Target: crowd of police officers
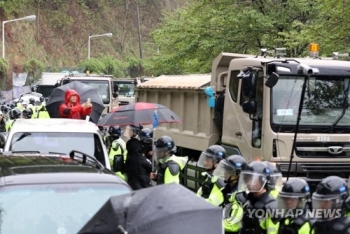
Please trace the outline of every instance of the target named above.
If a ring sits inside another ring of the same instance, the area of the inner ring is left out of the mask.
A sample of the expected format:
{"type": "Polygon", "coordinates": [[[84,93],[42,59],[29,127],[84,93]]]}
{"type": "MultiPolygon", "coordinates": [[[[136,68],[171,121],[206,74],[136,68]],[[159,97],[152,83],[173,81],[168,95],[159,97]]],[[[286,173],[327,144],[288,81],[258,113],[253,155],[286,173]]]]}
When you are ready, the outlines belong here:
{"type": "MultiPolygon", "coordinates": [[[[350,233],[350,201],[348,183],[343,179],[336,176],[330,176],[322,180],[317,186],[315,192],[311,194],[310,188],[307,182],[300,178],[292,178],[283,184],[282,176],[273,163],[254,161],[249,163],[240,155],[227,156],[224,148],[218,145],[213,145],[201,153],[197,165],[205,169],[201,186],[197,192],[197,196],[201,197],[212,204],[223,209],[223,225],[225,233],[256,234],[317,234],[321,233],[334,234],[341,234],[350,233]]],[[[187,158],[175,156],[176,148],[174,141],[168,136],[162,136],[153,143],[153,134],[151,129],[131,125],[125,130],[126,136],[137,139],[143,152],[139,152],[147,162],[148,166],[139,161],[140,167],[134,167],[137,171],[126,171],[125,166],[130,157],[136,157],[137,152],[129,153],[127,145],[121,138],[121,130],[119,126],[109,127],[108,132],[107,142],[111,164],[114,170],[127,181],[132,174],[147,176],[149,180],[144,187],[152,186],[151,180],[155,180],[155,184],[180,183],[180,174],[186,165],[187,158]],[[152,172],[152,154],[154,154],[156,168],[156,172],[152,172]]]]}
{"type": "Polygon", "coordinates": [[[18,119],[22,118],[26,119],[37,118],[50,118],[50,117],[46,109],[46,101],[44,97],[40,97],[38,101],[33,98],[29,98],[29,102],[27,102],[22,99],[15,99],[10,102],[5,102],[0,103],[0,132],[8,132],[11,128],[14,122],[18,119]]]}

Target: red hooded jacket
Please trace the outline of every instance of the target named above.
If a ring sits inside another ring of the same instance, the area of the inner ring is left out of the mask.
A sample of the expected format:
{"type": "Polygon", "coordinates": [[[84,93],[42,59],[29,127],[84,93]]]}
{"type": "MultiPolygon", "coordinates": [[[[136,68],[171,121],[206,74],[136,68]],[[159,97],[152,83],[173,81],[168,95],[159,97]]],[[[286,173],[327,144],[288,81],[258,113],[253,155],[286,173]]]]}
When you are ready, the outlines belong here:
{"type": "Polygon", "coordinates": [[[83,108],[80,104],[80,97],[78,93],[74,90],[70,89],[66,91],[65,96],[65,103],[62,103],[59,108],[59,114],[60,118],[83,119],[82,118],[91,113],[92,109],[91,107],[87,108],[83,108]],[[77,100],[75,104],[72,105],[69,101],[70,97],[72,96],[75,95],[77,96],[77,100]]]}

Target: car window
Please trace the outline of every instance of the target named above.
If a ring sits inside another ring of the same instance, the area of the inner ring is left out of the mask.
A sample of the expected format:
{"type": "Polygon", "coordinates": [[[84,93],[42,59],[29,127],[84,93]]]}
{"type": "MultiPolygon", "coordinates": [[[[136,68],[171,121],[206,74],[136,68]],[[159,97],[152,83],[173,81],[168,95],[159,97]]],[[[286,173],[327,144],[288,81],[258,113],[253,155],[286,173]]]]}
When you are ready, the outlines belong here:
{"type": "Polygon", "coordinates": [[[101,184],[85,183],[83,184],[63,184],[12,186],[4,187],[0,189],[0,207],[1,233],[9,233],[13,234],[22,233],[30,234],[45,233],[77,233],[111,196],[125,194],[130,192],[130,188],[123,184],[101,184]]]}

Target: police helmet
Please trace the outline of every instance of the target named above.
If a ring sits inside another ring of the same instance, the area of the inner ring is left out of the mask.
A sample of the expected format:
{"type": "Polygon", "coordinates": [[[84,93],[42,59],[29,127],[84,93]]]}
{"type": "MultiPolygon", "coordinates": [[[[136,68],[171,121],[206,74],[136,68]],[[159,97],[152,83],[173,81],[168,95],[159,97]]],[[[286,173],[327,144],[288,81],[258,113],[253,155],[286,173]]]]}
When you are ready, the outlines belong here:
{"type": "Polygon", "coordinates": [[[117,126],[110,126],[108,129],[108,134],[113,137],[120,137],[121,135],[121,127],[120,129],[119,125],[115,125],[117,126]]]}
{"type": "Polygon", "coordinates": [[[21,117],[21,111],[17,108],[13,108],[10,112],[9,114],[10,118],[14,120],[15,119],[17,119],[21,117]]]}
{"type": "Polygon", "coordinates": [[[139,134],[140,141],[147,144],[151,144],[152,143],[153,133],[151,129],[149,128],[144,128],[139,132],[138,136],[139,134]]]}
{"type": "Polygon", "coordinates": [[[33,98],[29,98],[29,104],[30,104],[34,105],[35,103],[35,99],[33,98]]]}
{"type": "Polygon", "coordinates": [[[154,156],[155,154],[155,159],[158,160],[162,158],[165,158],[169,156],[175,147],[175,144],[171,137],[167,136],[163,136],[156,140],[154,147],[153,145],[154,156]]]}
{"type": "Polygon", "coordinates": [[[161,136],[155,143],[154,150],[157,151],[171,151],[175,146],[175,144],[171,137],[167,136],[161,136]]]}
{"type": "Polygon", "coordinates": [[[234,176],[239,176],[240,172],[245,169],[247,165],[246,161],[242,156],[238,155],[231,155],[225,159],[221,160],[219,164],[213,173],[216,176],[227,181],[230,181],[230,178],[234,176]]]}
{"type": "Polygon", "coordinates": [[[270,179],[268,183],[268,186],[270,190],[277,189],[279,192],[282,188],[283,184],[283,179],[282,174],[273,163],[266,161],[264,161],[264,162],[269,169],[270,169],[271,173],[270,179]]]}
{"type": "Polygon", "coordinates": [[[26,118],[30,119],[32,117],[33,111],[29,108],[27,108],[23,110],[22,113],[23,117],[26,118]]]}
{"type": "MultiPolygon", "coordinates": [[[[345,208],[345,200],[349,197],[349,193],[347,184],[345,180],[337,176],[329,176],[324,179],[317,185],[316,190],[312,195],[312,208],[317,210],[318,209],[328,210],[341,209],[345,208]]],[[[321,217],[328,219],[331,217],[321,217]]]]}
{"type": "Polygon", "coordinates": [[[204,151],[201,154],[197,163],[197,166],[204,168],[210,169],[214,169],[212,165],[212,164],[217,163],[219,163],[221,160],[226,158],[226,151],[222,146],[218,145],[212,145],[204,151]],[[209,160],[212,162],[209,166],[208,161],[209,160]]]}
{"type": "Polygon", "coordinates": [[[263,189],[264,189],[267,184],[270,180],[271,176],[271,170],[267,167],[266,163],[258,161],[253,161],[247,165],[245,169],[241,172],[239,181],[238,190],[252,192],[259,192],[263,189]]]}
{"type": "Polygon", "coordinates": [[[12,101],[9,105],[10,108],[12,109],[16,108],[16,104],[13,102],[12,101]]]}
{"type": "Polygon", "coordinates": [[[277,202],[278,208],[282,210],[287,209],[304,209],[306,204],[306,203],[310,197],[310,188],[308,184],[305,180],[298,178],[291,178],[284,184],[281,190],[278,195],[277,200],[277,202]]]}

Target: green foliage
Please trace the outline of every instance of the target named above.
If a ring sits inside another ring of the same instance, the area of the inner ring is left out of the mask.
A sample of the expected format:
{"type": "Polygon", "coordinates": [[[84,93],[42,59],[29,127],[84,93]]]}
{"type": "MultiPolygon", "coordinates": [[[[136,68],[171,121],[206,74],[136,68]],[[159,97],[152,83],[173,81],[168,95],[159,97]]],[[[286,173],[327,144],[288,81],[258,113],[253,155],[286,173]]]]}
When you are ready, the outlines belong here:
{"type": "Polygon", "coordinates": [[[103,73],[104,69],[105,69],[105,65],[100,60],[100,59],[95,58],[91,58],[82,61],[78,63],[78,67],[85,67],[85,68],[84,72],[89,71],[91,73],[96,73],[98,74],[103,73]]]}
{"type": "Polygon", "coordinates": [[[125,72],[125,64],[118,60],[111,57],[112,56],[107,55],[103,57],[100,60],[104,65],[103,73],[106,74],[111,74],[115,77],[119,78],[121,77],[125,77],[124,70],[125,72]]]}
{"type": "Polygon", "coordinates": [[[30,76],[35,80],[39,79],[40,75],[44,68],[44,66],[42,62],[38,60],[34,59],[30,59],[25,63],[24,67],[24,71],[28,72],[29,76],[30,76]]]}
{"type": "Polygon", "coordinates": [[[127,58],[126,56],[127,70],[128,76],[132,78],[139,77],[140,77],[144,74],[144,70],[142,60],[138,58],[130,56],[128,56],[127,58]]]}

